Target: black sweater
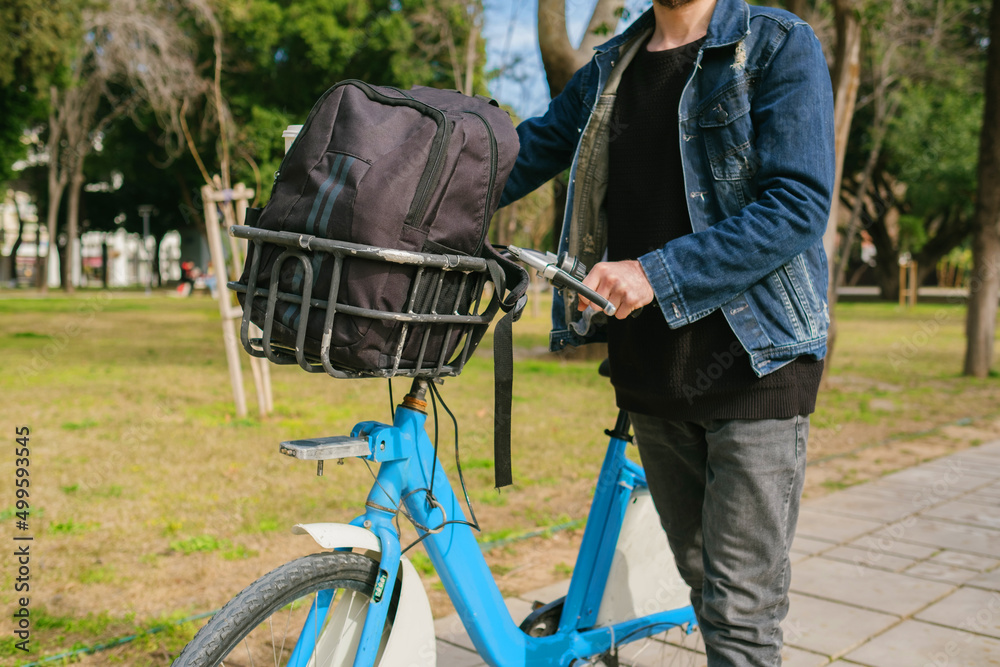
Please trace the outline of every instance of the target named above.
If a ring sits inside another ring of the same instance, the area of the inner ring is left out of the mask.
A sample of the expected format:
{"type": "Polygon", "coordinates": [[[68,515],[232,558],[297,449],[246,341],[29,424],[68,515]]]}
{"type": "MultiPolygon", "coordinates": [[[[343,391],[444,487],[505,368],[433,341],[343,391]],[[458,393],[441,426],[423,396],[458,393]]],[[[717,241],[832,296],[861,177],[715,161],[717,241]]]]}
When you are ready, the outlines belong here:
{"type": "MultiPolygon", "coordinates": [[[[675,420],[746,419],[777,419],[812,413],[822,372],[822,362],[801,358],[759,379],[752,370],[749,359],[720,310],[681,328],[670,329],[658,307],[652,303],[637,317],[610,321],[608,329],[612,379],[619,408],[675,420]]],[[[690,75],[702,40],[668,51],[650,52],[643,47],[624,72],[619,87],[610,129],[609,180],[606,203],[609,225],[609,260],[634,259],[692,231],[682,173],[677,112],[683,88],[690,75]]]]}

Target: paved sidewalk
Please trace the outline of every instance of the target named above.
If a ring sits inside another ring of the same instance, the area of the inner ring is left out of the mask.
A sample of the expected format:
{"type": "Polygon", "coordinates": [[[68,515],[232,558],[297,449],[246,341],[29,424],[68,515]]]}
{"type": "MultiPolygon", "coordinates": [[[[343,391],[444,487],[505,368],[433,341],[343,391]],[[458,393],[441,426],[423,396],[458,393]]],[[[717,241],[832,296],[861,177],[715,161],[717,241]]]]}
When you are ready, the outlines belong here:
{"type": "MultiPolygon", "coordinates": [[[[980,446],[803,504],[792,553],[791,611],[784,624],[785,644],[784,667],[806,667],[860,665],[868,667],[983,667],[1000,663],[1000,442],[980,446]]],[[[444,667],[475,667],[482,665],[456,615],[437,620],[438,664],[444,667]]],[[[529,614],[532,600],[548,601],[564,594],[569,582],[565,582],[507,601],[517,621],[529,614]]],[[[671,663],[664,656],[678,649],[658,640],[626,664],[641,666],[671,663]]]]}

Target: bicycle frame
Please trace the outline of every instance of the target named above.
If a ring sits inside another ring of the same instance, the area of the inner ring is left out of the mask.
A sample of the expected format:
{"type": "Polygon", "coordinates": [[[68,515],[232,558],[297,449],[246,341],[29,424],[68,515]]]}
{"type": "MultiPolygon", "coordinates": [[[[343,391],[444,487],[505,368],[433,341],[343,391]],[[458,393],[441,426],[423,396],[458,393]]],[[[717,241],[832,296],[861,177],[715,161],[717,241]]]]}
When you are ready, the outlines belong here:
{"type": "MultiPolygon", "coordinates": [[[[622,418],[611,437],[557,631],[546,637],[529,637],[512,619],[470,526],[446,521],[465,521],[465,516],[440,463],[435,461],[434,449],[424,428],[427,416],[409,397],[396,409],[393,427],[373,421],[356,424],[351,436],[368,438],[371,453],[367,458],[381,464],[366,503],[366,512],[350,523],[371,530],[381,541],[380,572],[360,637],[355,667],[372,665],[377,653],[391,595],[399,567],[400,543],[393,521],[397,507],[404,506],[417,523],[430,527],[441,526],[422,541],[477,651],[488,664],[498,667],[533,665],[569,665],[574,659],[606,653],[622,638],[632,641],[685,624],[691,629],[697,623],[690,605],[596,628],[595,624],[631,492],[647,485],[642,468],[627,459],[622,418]],[[423,490],[433,488],[434,505],[423,490]]],[[[322,622],[325,611],[321,606],[310,614],[307,624],[322,622]]],[[[296,652],[308,653],[309,646],[298,646],[296,652]]],[[[300,633],[308,641],[311,633],[300,633]]]]}

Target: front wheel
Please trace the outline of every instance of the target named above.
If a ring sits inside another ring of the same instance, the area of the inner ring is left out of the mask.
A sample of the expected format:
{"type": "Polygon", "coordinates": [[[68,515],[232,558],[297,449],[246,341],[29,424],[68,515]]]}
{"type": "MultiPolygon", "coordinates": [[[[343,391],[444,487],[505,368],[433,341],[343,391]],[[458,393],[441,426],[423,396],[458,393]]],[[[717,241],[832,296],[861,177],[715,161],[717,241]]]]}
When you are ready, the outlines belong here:
{"type": "MultiPolygon", "coordinates": [[[[378,562],[364,555],[348,552],[325,552],[306,556],[281,566],[253,583],[222,608],[197,634],[173,663],[173,667],[200,667],[268,665],[282,666],[301,665],[332,667],[352,665],[378,572],[378,562]]],[[[392,600],[379,651],[379,658],[389,636],[398,590],[398,586],[392,600]]]]}

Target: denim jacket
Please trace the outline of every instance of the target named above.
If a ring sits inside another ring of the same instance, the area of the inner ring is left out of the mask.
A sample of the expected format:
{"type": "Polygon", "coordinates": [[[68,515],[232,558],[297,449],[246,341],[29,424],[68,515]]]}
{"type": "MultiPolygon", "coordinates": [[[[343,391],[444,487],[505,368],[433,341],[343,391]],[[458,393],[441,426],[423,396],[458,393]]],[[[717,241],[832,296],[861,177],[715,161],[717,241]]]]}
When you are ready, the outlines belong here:
{"type": "MultiPolygon", "coordinates": [[[[748,5],[742,0],[719,0],[679,105],[680,150],[692,233],[638,258],[653,288],[658,305],[671,329],[691,323],[721,308],[758,376],[774,371],[800,355],[824,358],[829,317],[827,301],[828,268],[821,239],[827,223],[834,177],[833,99],[831,82],[820,44],[810,27],[792,14],[776,9],[748,5]]],[[[578,71],[544,115],[519,123],[520,152],[501,199],[501,206],[514,201],[570,167],[567,204],[559,247],[591,267],[606,254],[607,222],[604,210],[608,165],[608,145],[617,136],[610,117],[622,71],[654,29],[651,9],[619,36],[598,47],[592,61],[578,71]]],[[[602,339],[603,330],[582,338],[569,325],[580,318],[575,299],[558,296],[553,308],[552,350],[602,339]]]]}

